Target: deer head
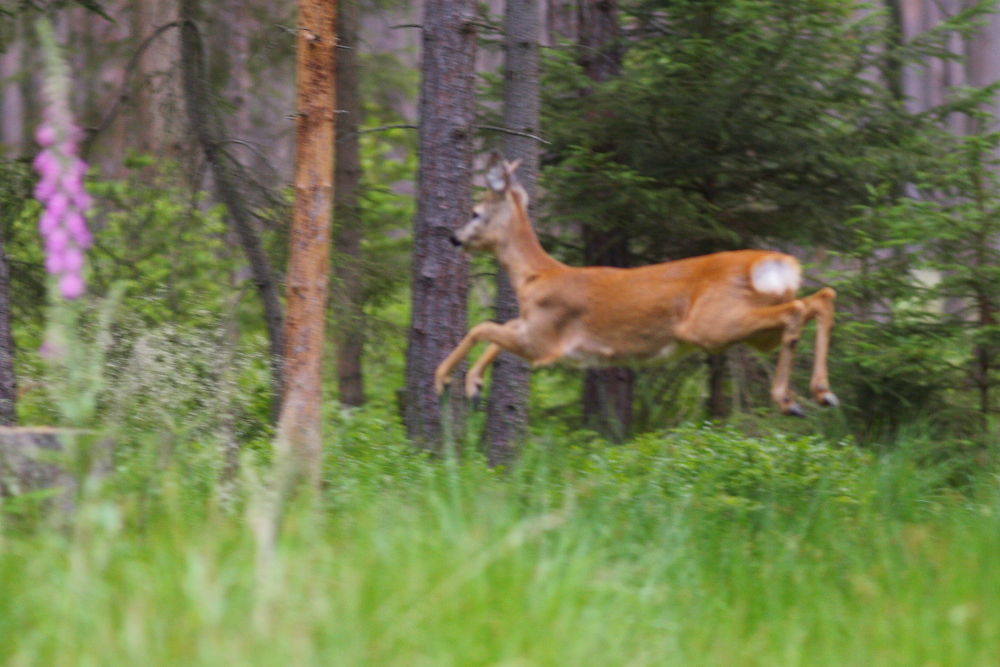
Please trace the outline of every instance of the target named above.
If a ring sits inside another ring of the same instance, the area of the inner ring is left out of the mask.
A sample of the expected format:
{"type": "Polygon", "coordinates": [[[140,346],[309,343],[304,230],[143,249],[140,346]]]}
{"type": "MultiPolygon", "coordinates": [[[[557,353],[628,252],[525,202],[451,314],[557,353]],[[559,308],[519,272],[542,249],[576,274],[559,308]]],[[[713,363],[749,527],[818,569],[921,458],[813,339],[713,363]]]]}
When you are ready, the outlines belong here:
{"type": "Polygon", "coordinates": [[[486,168],[485,177],[488,188],[481,202],[473,207],[473,215],[470,221],[454,232],[450,238],[452,245],[469,250],[496,250],[510,235],[510,230],[516,207],[521,207],[522,212],[527,213],[528,194],[513,175],[522,160],[516,160],[512,163],[504,161],[498,153],[492,152],[486,168]]]}

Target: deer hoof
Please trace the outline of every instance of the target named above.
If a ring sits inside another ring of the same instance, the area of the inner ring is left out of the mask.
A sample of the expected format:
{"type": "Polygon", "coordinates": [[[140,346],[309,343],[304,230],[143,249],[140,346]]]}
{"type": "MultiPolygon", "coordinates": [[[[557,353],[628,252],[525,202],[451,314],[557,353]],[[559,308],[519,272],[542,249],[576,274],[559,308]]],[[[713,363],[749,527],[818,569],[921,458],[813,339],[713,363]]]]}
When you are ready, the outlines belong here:
{"type": "Polygon", "coordinates": [[[796,402],[790,402],[784,409],[784,415],[791,416],[803,418],[806,416],[804,411],[802,407],[796,402]]]}
{"type": "Polygon", "coordinates": [[[452,379],[450,375],[444,375],[439,372],[435,376],[435,381],[434,386],[436,394],[439,396],[443,393],[446,387],[450,385],[452,379]]]}
{"type": "Polygon", "coordinates": [[[819,405],[830,407],[838,407],[840,404],[838,397],[830,391],[826,390],[827,391],[817,392],[816,401],[819,405]]]}
{"type": "Polygon", "coordinates": [[[483,383],[482,379],[474,378],[467,379],[465,389],[467,398],[477,403],[482,393],[483,383]]]}

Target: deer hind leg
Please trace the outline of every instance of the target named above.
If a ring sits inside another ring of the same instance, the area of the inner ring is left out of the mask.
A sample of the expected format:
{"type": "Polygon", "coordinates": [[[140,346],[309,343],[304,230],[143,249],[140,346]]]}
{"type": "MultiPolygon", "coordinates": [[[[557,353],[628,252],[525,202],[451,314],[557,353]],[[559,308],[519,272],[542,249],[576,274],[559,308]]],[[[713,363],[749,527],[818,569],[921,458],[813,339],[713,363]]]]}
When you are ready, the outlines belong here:
{"type": "Polygon", "coordinates": [[[520,334],[524,324],[522,320],[516,318],[502,325],[492,322],[483,322],[472,328],[459,344],[436,369],[435,376],[435,389],[438,394],[442,393],[444,389],[451,381],[451,375],[455,368],[477,342],[488,341],[519,356],[525,356],[520,339],[520,334]]]}
{"type": "Polygon", "coordinates": [[[749,309],[724,321],[696,316],[681,324],[676,331],[678,337],[685,342],[711,351],[721,349],[731,344],[743,341],[754,344],[754,340],[763,343],[773,341],[771,332],[780,332],[780,352],[771,388],[771,397],[783,413],[796,416],[804,415],[802,408],[796,402],[789,386],[795,349],[810,307],[801,299],[782,304],[749,309]]]}
{"type": "Polygon", "coordinates": [[[465,390],[467,398],[471,400],[478,398],[482,391],[483,385],[483,375],[486,369],[496,358],[503,349],[500,345],[493,342],[484,352],[466,375],[465,390]]]}
{"type": "Polygon", "coordinates": [[[834,302],[837,294],[832,288],[826,287],[815,294],[803,300],[808,308],[806,321],[815,318],[817,323],[814,359],[810,388],[816,402],[821,405],[830,406],[839,406],[839,399],[830,391],[827,366],[827,362],[831,332],[834,322],[834,302]]]}

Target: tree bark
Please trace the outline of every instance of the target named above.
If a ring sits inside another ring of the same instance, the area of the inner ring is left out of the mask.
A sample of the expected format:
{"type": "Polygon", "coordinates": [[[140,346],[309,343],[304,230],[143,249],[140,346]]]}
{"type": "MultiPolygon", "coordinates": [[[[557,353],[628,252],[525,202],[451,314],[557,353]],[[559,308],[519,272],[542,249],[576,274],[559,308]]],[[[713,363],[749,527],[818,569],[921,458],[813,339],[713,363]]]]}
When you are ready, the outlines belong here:
{"type": "Polygon", "coordinates": [[[546,19],[549,44],[555,44],[561,39],[574,40],[576,35],[576,14],[573,10],[573,2],[569,0],[546,0],[546,19]]]}
{"type": "Polygon", "coordinates": [[[10,289],[10,277],[9,268],[5,253],[2,235],[0,235],[0,426],[12,426],[16,424],[16,379],[14,365],[14,350],[11,329],[10,289]]]}
{"type": "MultiPolygon", "coordinates": [[[[614,441],[623,441],[631,430],[635,375],[633,369],[620,367],[603,369],[589,369],[585,372],[582,405],[584,425],[596,430],[614,441]]],[[[580,0],[577,13],[578,47],[578,61],[589,78],[599,84],[620,73],[621,51],[618,42],[619,37],[617,3],[613,0],[580,0]]],[[[627,267],[632,263],[624,230],[583,228],[584,260],[587,265],[627,267]]]]}
{"type": "MultiPolygon", "coordinates": [[[[417,212],[414,224],[412,264],[412,316],[408,339],[404,419],[409,437],[420,446],[438,451],[443,443],[441,407],[433,386],[435,368],[463,337],[467,323],[468,261],[447,242],[452,232],[469,217],[473,147],[476,36],[473,24],[475,4],[472,0],[427,0],[423,24],[423,54],[418,157],[417,212]]],[[[460,389],[450,392],[448,421],[455,432],[460,432],[464,414],[464,394],[460,389]]],[[[463,381],[457,376],[453,385],[461,389],[463,381]]]]}
{"type": "Polygon", "coordinates": [[[300,0],[297,39],[297,94],[295,194],[286,285],[286,313],[284,333],[284,396],[278,430],[280,443],[288,446],[296,476],[304,477],[317,489],[321,480],[322,390],[321,375],[325,335],[324,330],[329,278],[330,235],[333,206],[333,173],[335,137],[336,0],[300,0]]]}
{"type": "Polygon", "coordinates": [[[212,170],[216,196],[226,207],[229,220],[246,254],[253,278],[261,299],[266,327],[268,332],[272,372],[272,414],[276,415],[281,402],[283,382],[282,377],[282,306],[278,290],[278,283],[255,228],[250,209],[240,189],[238,165],[234,165],[221,150],[222,133],[218,119],[212,114],[201,37],[194,20],[197,12],[197,0],[181,0],[180,8],[181,32],[181,56],[185,102],[192,134],[201,147],[212,170]]]}
{"type": "Polygon", "coordinates": [[[709,373],[708,383],[709,387],[709,394],[707,402],[707,411],[710,418],[715,419],[724,419],[728,413],[728,408],[725,391],[725,382],[727,374],[727,355],[725,351],[715,354],[709,354],[707,358],[709,373]]]}
{"type": "Polygon", "coordinates": [[[362,296],[361,245],[362,235],[359,196],[361,173],[358,132],[361,122],[361,108],[359,92],[356,49],[358,44],[359,0],[345,0],[341,3],[338,23],[340,50],[337,57],[336,94],[340,112],[337,125],[337,149],[335,173],[336,269],[338,287],[337,350],[337,364],[339,395],[342,405],[361,406],[365,401],[363,379],[364,316],[362,296]]]}
{"type": "Polygon", "coordinates": [[[616,0],[579,0],[577,19],[578,41],[579,48],[578,61],[589,78],[599,83],[619,74],[621,66],[621,48],[619,42],[618,9],[616,0]]]}
{"type": "MultiPolygon", "coordinates": [[[[539,66],[538,62],[539,20],[538,0],[507,0],[504,31],[505,61],[502,117],[505,128],[537,136],[539,121],[539,66]]],[[[517,441],[523,437],[527,427],[527,405],[530,368],[525,361],[507,352],[502,352],[494,363],[484,432],[489,464],[494,465],[507,464],[516,455],[517,441]]],[[[517,175],[529,196],[529,210],[533,210],[539,157],[539,146],[535,140],[523,136],[503,134],[502,149],[507,160],[522,159],[517,175]]],[[[518,316],[519,310],[516,296],[505,271],[498,266],[495,320],[502,323],[518,316]]]]}

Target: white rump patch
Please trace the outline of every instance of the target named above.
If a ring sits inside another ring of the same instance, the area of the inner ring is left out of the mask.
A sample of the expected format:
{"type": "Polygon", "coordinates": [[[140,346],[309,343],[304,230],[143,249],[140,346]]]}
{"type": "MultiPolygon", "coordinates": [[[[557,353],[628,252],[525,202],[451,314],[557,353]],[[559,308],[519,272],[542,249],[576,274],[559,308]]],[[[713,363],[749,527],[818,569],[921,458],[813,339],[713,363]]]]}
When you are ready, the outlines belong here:
{"type": "Polygon", "coordinates": [[[778,295],[783,295],[790,291],[794,293],[798,290],[801,280],[801,273],[797,262],[781,258],[768,258],[758,262],[752,267],[751,274],[752,286],[757,292],[778,295]]]}

